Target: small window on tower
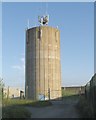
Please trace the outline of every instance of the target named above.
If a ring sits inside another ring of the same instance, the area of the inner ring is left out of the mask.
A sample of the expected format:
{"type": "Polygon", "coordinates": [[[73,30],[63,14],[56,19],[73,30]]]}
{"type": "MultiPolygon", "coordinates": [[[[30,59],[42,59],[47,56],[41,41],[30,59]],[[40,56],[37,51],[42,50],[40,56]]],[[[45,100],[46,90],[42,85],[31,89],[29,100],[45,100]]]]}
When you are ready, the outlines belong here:
{"type": "Polygon", "coordinates": [[[27,30],[26,36],[27,44],[29,44],[29,32],[27,30]]]}
{"type": "Polygon", "coordinates": [[[38,35],[38,39],[41,39],[42,35],[42,29],[39,28],[38,35]]]}

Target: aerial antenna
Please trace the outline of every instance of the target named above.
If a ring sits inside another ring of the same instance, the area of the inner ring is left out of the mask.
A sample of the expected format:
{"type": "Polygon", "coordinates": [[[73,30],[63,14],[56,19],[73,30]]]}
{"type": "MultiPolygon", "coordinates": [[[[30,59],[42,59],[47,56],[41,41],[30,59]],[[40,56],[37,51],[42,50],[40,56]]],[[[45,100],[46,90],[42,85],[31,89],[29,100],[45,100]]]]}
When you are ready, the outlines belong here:
{"type": "Polygon", "coordinates": [[[29,18],[27,21],[27,27],[29,30],[29,18]]]}
{"type": "Polygon", "coordinates": [[[55,27],[58,29],[58,26],[55,27]]]}
{"type": "Polygon", "coordinates": [[[38,22],[39,22],[41,26],[46,25],[48,25],[49,19],[49,15],[44,15],[42,16],[38,16],[38,22]]]}
{"type": "Polygon", "coordinates": [[[41,16],[42,15],[38,16],[38,22],[39,22],[41,26],[46,25],[48,25],[49,19],[49,15],[47,14],[47,10],[48,6],[47,1],[45,5],[46,9],[45,7],[46,11],[45,9],[45,15],[41,16]]]}
{"type": "Polygon", "coordinates": [[[46,15],[47,15],[48,3],[46,1],[46,15]]]}

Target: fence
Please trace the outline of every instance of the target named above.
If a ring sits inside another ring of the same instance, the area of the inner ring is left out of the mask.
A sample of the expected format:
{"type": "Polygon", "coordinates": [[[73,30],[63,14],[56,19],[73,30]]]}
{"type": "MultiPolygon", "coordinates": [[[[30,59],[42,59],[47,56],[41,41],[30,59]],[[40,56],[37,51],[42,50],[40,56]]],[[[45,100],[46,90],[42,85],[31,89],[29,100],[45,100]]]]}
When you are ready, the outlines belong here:
{"type": "Polygon", "coordinates": [[[24,98],[24,90],[19,89],[21,88],[15,87],[11,87],[7,86],[9,87],[3,87],[2,92],[3,96],[2,94],[3,98],[24,98]]]}
{"type": "Polygon", "coordinates": [[[53,90],[47,89],[49,90],[42,91],[39,93],[38,98],[40,100],[61,100],[62,98],[62,91],[60,90],[53,90]]]}
{"type": "Polygon", "coordinates": [[[95,74],[90,81],[86,84],[85,89],[85,96],[91,107],[92,107],[93,114],[96,118],[96,74],[95,74]]]}
{"type": "Polygon", "coordinates": [[[75,95],[84,94],[85,88],[84,86],[79,86],[75,87],[77,86],[74,86],[70,87],[62,87],[62,97],[75,95]]]}

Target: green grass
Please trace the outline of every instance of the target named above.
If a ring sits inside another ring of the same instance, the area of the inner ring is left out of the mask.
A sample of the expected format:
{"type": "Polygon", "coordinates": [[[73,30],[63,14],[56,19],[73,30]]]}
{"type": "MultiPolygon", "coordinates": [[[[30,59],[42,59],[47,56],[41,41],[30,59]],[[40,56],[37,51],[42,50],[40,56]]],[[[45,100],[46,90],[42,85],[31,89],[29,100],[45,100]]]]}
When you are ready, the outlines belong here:
{"type": "Polygon", "coordinates": [[[6,106],[8,107],[3,107],[2,112],[3,119],[4,118],[31,118],[31,114],[25,107],[15,106],[6,106]]]}
{"type": "MultiPolygon", "coordinates": [[[[53,104],[49,101],[35,101],[29,100],[23,99],[25,100],[19,99],[3,99],[3,118],[30,118],[31,117],[31,113],[26,109],[26,106],[40,107],[44,107],[52,105],[53,104]]],[[[62,90],[62,94],[64,98],[65,97],[66,100],[67,98],[68,97],[73,96],[73,97],[74,101],[76,98],[77,97],[73,95],[77,95],[76,94],[74,91],[66,90],[62,90]]]]}
{"type": "Polygon", "coordinates": [[[3,107],[2,110],[2,114],[3,118],[30,118],[31,116],[30,110],[29,112],[23,105],[27,105],[25,104],[29,103],[33,101],[18,100],[20,99],[17,100],[13,99],[4,99],[2,103],[3,107]]]}
{"type": "Polygon", "coordinates": [[[32,104],[34,102],[31,100],[27,100],[15,99],[4,99],[2,103],[3,103],[3,106],[8,106],[12,105],[10,106],[15,105],[25,105],[32,104]]]}
{"type": "Polygon", "coordinates": [[[2,95],[0,93],[0,101],[2,99],[2,95]]]}
{"type": "Polygon", "coordinates": [[[26,108],[26,106],[40,107],[44,107],[47,106],[52,105],[50,101],[37,101],[27,100],[23,99],[25,100],[15,99],[3,99],[3,103],[2,101],[3,105],[3,118],[30,118],[31,116],[30,110],[29,112],[26,108]]]}
{"type": "Polygon", "coordinates": [[[3,106],[8,106],[12,105],[10,106],[15,105],[28,106],[33,106],[36,107],[34,106],[38,107],[42,107],[51,105],[51,102],[49,101],[37,101],[27,100],[23,99],[25,100],[15,99],[4,99],[3,102],[3,106]]]}

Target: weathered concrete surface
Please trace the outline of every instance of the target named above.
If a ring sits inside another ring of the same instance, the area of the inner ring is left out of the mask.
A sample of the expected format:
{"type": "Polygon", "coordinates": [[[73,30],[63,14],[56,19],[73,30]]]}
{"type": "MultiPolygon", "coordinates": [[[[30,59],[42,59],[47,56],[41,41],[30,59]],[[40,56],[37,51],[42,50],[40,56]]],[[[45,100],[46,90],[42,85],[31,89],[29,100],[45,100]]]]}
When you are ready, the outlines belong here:
{"type": "Polygon", "coordinates": [[[41,108],[31,107],[27,107],[32,113],[32,118],[80,118],[80,116],[78,112],[77,111],[76,107],[75,106],[78,101],[76,100],[66,99],[68,100],[60,101],[52,101],[53,105],[51,106],[41,108]]]}
{"type": "Polygon", "coordinates": [[[26,32],[26,55],[25,74],[26,78],[25,79],[25,94],[26,98],[35,100],[39,98],[39,95],[43,95],[47,98],[49,97],[49,93],[50,93],[50,97],[51,99],[60,98],[61,96],[61,73],[60,56],[60,31],[56,28],[51,27],[47,26],[39,26],[41,27],[36,27],[28,29],[26,32]]]}

